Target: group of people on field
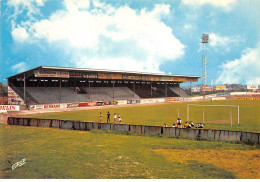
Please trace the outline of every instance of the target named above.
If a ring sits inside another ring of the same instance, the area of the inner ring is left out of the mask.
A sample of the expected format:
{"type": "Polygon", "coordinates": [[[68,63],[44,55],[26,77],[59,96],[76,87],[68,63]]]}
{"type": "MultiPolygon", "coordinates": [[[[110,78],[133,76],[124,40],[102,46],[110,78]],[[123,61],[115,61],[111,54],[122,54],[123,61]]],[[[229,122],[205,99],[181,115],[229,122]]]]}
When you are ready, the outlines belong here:
{"type": "MultiPolygon", "coordinates": [[[[121,116],[118,114],[118,116],[115,112],[114,114],[114,118],[113,116],[114,120],[114,123],[118,123],[121,124],[122,122],[121,116]]],[[[111,115],[109,111],[108,110],[107,117],[107,123],[110,123],[110,115],[111,115]]],[[[100,122],[102,122],[102,112],[100,112],[99,119],[100,117],[100,122]]]]}
{"type": "MultiPolygon", "coordinates": [[[[196,127],[195,126],[195,125],[192,121],[188,122],[184,122],[186,123],[183,125],[182,124],[182,120],[179,118],[178,117],[176,123],[173,124],[172,127],[181,128],[194,128],[194,127],[197,128],[201,128],[205,127],[203,125],[203,123],[198,123],[196,127]]],[[[168,127],[166,123],[164,123],[164,127],[168,127]]]]}
{"type": "MultiPolygon", "coordinates": [[[[182,122],[181,118],[177,118],[176,124],[175,122],[172,126],[173,127],[180,128],[204,128],[203,123],[199,123],[195,126],[195,125],[192,121],[188,122],[185,122],[184,126],[183,124],[182,126],[182,122]]],[[[115,112],[113,118],[114,123],[118,123],[121,124],[122,122],[122,120],[120,114],[117,115],[115,112]]],[[[111,115],[109,111],[107,113],[107,123],[110,123],[110,115],[111,115]]],[[[102,121],[102,117],[103,119],[102,113],[101,111],[99,115],[100,121],[101,123],[102,121]]],[[[163,127],[168,127],[166,123],[165,122],[163,127]]]]}

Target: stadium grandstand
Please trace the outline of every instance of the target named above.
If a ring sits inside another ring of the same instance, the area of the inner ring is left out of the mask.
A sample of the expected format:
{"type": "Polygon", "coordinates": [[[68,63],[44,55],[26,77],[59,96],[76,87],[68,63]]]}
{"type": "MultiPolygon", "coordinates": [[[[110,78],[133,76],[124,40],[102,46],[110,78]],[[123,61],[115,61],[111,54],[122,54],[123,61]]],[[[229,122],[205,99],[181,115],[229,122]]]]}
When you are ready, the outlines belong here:
{"type": "Polygon", "coordinates": [[[190,95],[180,87],[180,83],[187,82],[197,82],[200,77],[196,76],[171,75],[165,74],[146,73],[138,72],[116,71],[108,70],[88,69],[78,68],[58,67],[44,66],[40,66],[35,68],[15,75],[8,78],[8,104],[15,104],[20,105],[24,104],[28,105],[35,104],[62,103],[84,102],[95,101],[111,101],[125,99],[157,98],[176,97],[183,97],[190,95]]]}

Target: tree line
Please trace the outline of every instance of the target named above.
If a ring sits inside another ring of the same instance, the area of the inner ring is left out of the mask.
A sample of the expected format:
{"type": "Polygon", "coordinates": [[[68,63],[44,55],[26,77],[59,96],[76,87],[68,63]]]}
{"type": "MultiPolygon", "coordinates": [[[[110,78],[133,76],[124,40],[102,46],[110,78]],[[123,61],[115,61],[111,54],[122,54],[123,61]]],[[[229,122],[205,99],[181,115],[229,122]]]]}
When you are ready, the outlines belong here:
{"type": "Polygon", "coordinates": [[[8,95],[8,89],[7,85],[6,85],[1,82],[0,83],[0,97],[7,97],[8,95]]]}

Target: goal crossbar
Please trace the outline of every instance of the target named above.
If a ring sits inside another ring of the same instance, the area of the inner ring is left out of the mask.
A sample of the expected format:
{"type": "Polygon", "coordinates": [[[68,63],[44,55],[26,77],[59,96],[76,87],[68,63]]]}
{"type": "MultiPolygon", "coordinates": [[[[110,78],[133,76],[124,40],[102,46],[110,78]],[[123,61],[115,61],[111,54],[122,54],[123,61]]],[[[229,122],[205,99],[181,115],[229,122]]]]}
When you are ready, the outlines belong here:
{"type": "Polygon", "coordinates": [[[239,124],[239,105],[201,105],[191,104],[187,104],[187,121],[189,121],[189,106],[202,107],[236,107],[238,110],[238,126],[239,124]]]}

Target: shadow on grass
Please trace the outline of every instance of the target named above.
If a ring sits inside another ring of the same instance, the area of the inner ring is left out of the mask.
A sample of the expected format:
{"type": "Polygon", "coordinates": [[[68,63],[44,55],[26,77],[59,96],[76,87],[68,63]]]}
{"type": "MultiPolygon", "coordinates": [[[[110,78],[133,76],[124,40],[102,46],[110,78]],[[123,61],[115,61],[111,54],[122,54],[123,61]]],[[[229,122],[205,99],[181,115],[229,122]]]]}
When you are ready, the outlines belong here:
{"type": "MultiPolygon", "coordinates": [[[[223,179],[235,179],[236,177],[234,173],[223,169],[221,169],[217,167],[212,164],[209,164],[201,163],[196,160],[190,160],[186,162],[188,162],[188,166],[192,171],[196,171],[199,174],[201,174],[201,177],[198,177],[202,179],[202,178],[223,179]]],[[[203,157],[202,155],[201,157],[203,157]]]]}

